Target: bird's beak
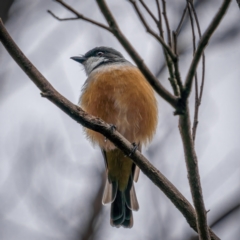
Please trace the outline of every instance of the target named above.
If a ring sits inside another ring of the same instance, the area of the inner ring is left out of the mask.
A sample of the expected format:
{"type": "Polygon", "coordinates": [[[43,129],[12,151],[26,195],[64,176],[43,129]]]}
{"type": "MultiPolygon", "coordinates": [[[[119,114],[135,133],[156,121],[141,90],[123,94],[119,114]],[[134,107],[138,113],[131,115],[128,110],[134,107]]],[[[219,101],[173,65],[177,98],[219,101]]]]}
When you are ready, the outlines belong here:
{"type": "Polygon", "coordinates": [[[87,58],[83,56],[82,57],[76,56],[72,57],[71,58],[71,59],[80,63],[83,64],[83,62],[87,60],[87,58]]]}

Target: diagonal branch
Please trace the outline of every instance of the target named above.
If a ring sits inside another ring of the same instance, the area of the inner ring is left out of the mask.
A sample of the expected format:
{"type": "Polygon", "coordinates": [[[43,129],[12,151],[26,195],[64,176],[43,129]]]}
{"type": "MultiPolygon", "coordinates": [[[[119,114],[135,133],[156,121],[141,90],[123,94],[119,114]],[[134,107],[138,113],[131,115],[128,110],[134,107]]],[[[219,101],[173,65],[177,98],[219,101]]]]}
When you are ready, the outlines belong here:
{"type": "Polygon", "coordinates": [[[46,11],[54,18],[60,21],[65,21],[78,20],[82,18],[76,17],[62,18],[59,17],[55,15],[52,11],[48,10],[46,11]]]}
{"type": "MultiPolygon", "coordinates": [[[[53,103],[74,120],[86,127],[102,134],[112,142],[127,155],[131,154],[131,158],[149,178],[154,183],[158,186],[180,211],[184,216],[191,227],[197,232],[197,227],[195,211],[191,205],[187,200],[165,176],[157,169],[138,151],[132,152],[132,144],[125,139],[118,131],[113,131],[111,126],[100,119],[90,115],[83,111],[80,107],[73,104],[54,89],[53,87],[35,67],[26,57],[21,51],[10,36],[4,26],[0,18],[0,40],[6,49],[16,62],[42,92],[41,94],[53,103]]],[[[216,240],[219,239],[209,228],[211,234],[211,238],[216,240]]]]}
{"type": "Polygon", "coordinates": [[[61,0],[54,0],[57,2],[74,14],[77,16],[74,18],[60,18],[58,17],[53,13],[49,10],[47,12],[50,14],[56,19],[60,21],[75,20],[79,20],[81,19],[85,21],[93,24],[106,30],[111,32],[110,28],[103,24],[91,19],[86,17],[78,12],[73,8],[61,0]]]}
{"type": "Polygon", "coordinates": [[[175,79],[173,65],[171,60],[173,60],[175,64],[176,61],[177,63],[177,58],[173,57],[168,53],[174,54],[170,48],[165,42],[163,38],[157,34],[150,28],[137,5],[136,1],[132,0],[129,0],[129,2],[131,2],[135,10],[141,21],[145,27],[147,32],[149,33],[157,39],[161,44],[163,48],[164,53],[170,75],[169,80],[174,92],[175,96],[180,96],[178,86],[175,79]]]}
{"type": "Polygon", "coordinates": [[[207,45],[213,33],[216,29],[220,23],[223,17],[226,12],[231,1],[232,0],[224,0],[220,8],[215,16],[207,29],[203,35],[200,41],[195,54],[192,61],[188,71],[184,86],[185,90],[184,99],[185,101],[189,96],[191,91],[194,74],[195,74],[197,66],[205,48],[207,45]]]}
{"type": "Polygon", "coordinates": [[[159,1],[160,0],[155,0],[156,2],[158,14],[158,20],[159,18],[158,22],[158,26],[160,34],[160,35],[164,40],[164,34],[162,26],[162,22],[161,11],[161,7],[159,1]]]}
{"type": "Polygon", "coordinates": [[[176,36],[178,36],[181,30],[182,26],[186,13],[188,4],[187,3],[184,9],[179,23],[178,26],[175,31],[176,36]]]}
{"type": "Polygon", "coordinates": [[[139,1],[148,13],[152,18],[156,24],[157,26],[158,24],[158,20],[157,19],[152,12],[148,7],[143,0],[139,0],[139,1]]]}
{"type": "Polygon", "coordinates": [[[177,56],[173,53],[172,49],[165,43],[164,39],[152,30],[147,23],[139,9],[137,5],[135,0],[129,0],[129,2],[131,2],[134,8],[137,13],[137,14],[141,20],[141,21],[145,27],[147,32],[149,33],[159,41],[168,54],[169,54],[173,61],[175,61],[177,60],[177,56]]]}
{"type": "Polygon", "coordinates": [[[164,0],[162,0],[163,10],[163,14],[164,18],[167,31],[168,40],[168,44],[171,48],[172,47],[171,32],[168,19],[166,9],[166,1],[164,0]]]}
{"type": "MultiPolygon", "coordinates": [[[[192,135],[193,141],[195,141],[197,125],[198,125],[198,118],[199,104],[199,100],[198,83],[198,79],[197,70],[195,73],[195,99],[194,116],[192,130],[192,135]]],[[[190,3],[192,1],[187,1],[188,10],[190,19],[191,27],[192,31],[192,35],[193,39],[192,38],[193,46],[193,56],[194,56],[196,49],[196,41],[194,23],[192,13],[192,7],[190,3]]],[[[199,30],[200,32],[200,29],[199,30]]],[[[201,36],[200,37],[201,39],[201,36]]]]}
{"type": "MultiPolygon", "coordinates": [[[[195,141],[197,128],[198,124],[198,118],[199,106],[200,108],[203,93],[205,78],[205,55],[203,51],[202,58],[202,79],[201,83],[199,97],[197,93],[196,95],[195,106],[194,121],[192,131],[193,141],[195,141]]],[[[192,1],[190,1],[192,0],[188,1],[191,7],[198,31],[199,38],[201,38],[202,37],[200,25],[198,19],[197,12],[196,14],[195,8],[192,1]]],[[[196,84],[196,93],[198,90],[198,84],[196,84]]]]}

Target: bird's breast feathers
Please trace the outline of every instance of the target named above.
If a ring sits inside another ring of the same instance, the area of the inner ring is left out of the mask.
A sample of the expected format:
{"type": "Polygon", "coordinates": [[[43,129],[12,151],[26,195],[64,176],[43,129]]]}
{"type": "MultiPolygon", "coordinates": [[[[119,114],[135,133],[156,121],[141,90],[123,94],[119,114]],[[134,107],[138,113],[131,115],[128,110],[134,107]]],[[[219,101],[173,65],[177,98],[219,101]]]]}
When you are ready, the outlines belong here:
{"type": "MultiPolygon", "coordinates": [[[[85,82],[79,102],[80,106],[88,113],[100,118],[110,124],[114,124],[119,132],[131,142],[142,143],[147,143],[152,137],[156,129],[157,121],[157,105],[153,90],[137,67],[127,64],[109,64],[93,71],[85,82]]],[[[86,129],[86,134],[94,143],[98,143],[101,147],[107,150],[115,148],[113,144],[105,141],[102,135],[91,130],[86,129]]]]}

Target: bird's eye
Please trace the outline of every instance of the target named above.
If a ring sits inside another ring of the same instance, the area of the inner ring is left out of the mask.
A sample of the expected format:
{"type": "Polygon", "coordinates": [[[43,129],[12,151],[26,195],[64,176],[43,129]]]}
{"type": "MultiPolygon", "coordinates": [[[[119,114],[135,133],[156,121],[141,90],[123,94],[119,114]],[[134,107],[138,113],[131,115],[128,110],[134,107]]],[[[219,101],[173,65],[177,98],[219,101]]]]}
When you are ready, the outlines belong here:
{"type": "Polygon", "coordinates": [[[97,56],[101,56],[105,53],[102,52],[99,52],[98,51],[97,56]]]}

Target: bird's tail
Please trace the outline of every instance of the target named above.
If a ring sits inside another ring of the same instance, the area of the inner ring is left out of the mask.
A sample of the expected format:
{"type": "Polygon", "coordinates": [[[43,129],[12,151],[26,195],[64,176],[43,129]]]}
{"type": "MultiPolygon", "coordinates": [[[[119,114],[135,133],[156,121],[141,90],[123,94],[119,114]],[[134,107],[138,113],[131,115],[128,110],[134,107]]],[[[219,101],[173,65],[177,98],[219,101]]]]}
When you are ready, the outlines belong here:
{"type": "Polygon", "coordinates": [[[138,179],[139,169],[131,160],[124,156],[120,150],[116,149],[109,153],[109,152],[102,151],[106,161],[107,173],[107,178],[102,201],[104,204],[111,203],[111,207],[110,222],[112,226],[118,227],[122,226],[130,229],[133,225],[133,216],[132,211],[138,211],[139,207],[135,191],[133,180],[136,182],[138,179]]]}
{"type": "Polygon", "coordinates": [[[121,191],[118,187],[118,183],[116,182],[109,183],[108,178],[107,180],[104,192],[103,199],[103,203],[105,204],[111,202],[111,207],[110,222],[112,226],[118,227],[122,226],[127,228],[131,228],[133,225],[133,216],[132,211],[136,211],[140,208],[139,207],[134,187],[132,177],[130,177],[127,188],[125,190],[121,191]]]}
{"type": "Polygon", "coordinates": [[[111,225],[114,226],[118,227],[122,226],[127,228],[131,228],[133,225],[133,219],[132,210],[136,212],[139,208],[139,207],[134,188],[132,177],[129,180],[127,188],[123,191],[117,190],[116,197],[114,201],[112,202],[111,207],[111,225]]]}

